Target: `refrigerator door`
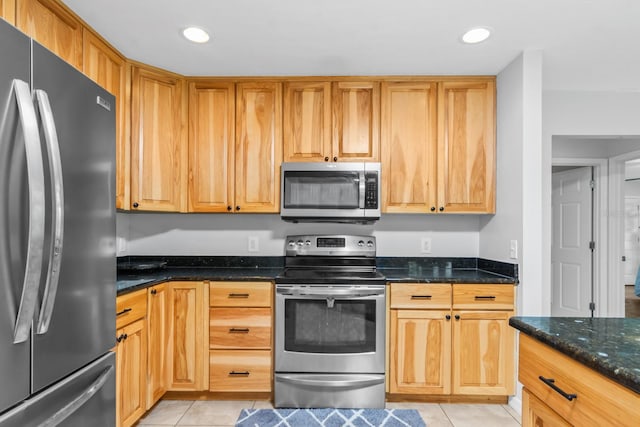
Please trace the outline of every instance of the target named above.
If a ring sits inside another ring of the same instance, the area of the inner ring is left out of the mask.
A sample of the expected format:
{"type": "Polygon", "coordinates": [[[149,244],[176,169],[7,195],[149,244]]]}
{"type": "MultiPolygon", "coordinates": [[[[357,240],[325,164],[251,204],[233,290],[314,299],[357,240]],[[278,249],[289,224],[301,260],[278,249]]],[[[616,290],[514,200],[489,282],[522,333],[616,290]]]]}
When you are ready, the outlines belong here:
{"type": "Polygon", "coordinates": [[[33,330],[33,392],[40,390],[92,361],[115,346],[116,257],[115,252],[115,98],[72,67],[33,40],[33,89],[36,94],[45,156],[45,175],[49,180],[46,203],[47,224],[46,261],[43,266],[39,310],[33,330]],[[55,150],[60,152],[61,178],[56,170],[55,150]],[[60,230],[56,224],[63,217],[64,237],[55,234],[60,230]],[[53,151],[47,144],[59,145],[53,151]],[[63,206],[63,212],[58,212],[55,206],[63,206]],[[63,200],[55,201],[57,192],[63,200]],[[48,117],[48,109],[53,117],[48,117]],[[54,135],[46,135],[47,130],[54,135]],[[51,279],[52,274],[59,277],[51,279]]]}
{"type": "Polygon", "coordinates": [[[28,426],[53,427],[58,425],[68,427],[113,427],[116,421],[115,406],[115,353],[107,353],[106,355],[71,376],[36,395],[10,411],[0,416],[0,427],[23,427],[28,426]]]}
{"type": "Polygon", "coordinates": [[[28,38],[0,18],[0,91],[0,385],[0,413],[27,397],[29,393],[29,362],[30,344],[28,340],[15,344],[15,329],[27,263],[27,246],[29,207],[24,136],[14,88],[13,80],[17,79],[28,84],[30,80],[30,42],[28,38]]]}

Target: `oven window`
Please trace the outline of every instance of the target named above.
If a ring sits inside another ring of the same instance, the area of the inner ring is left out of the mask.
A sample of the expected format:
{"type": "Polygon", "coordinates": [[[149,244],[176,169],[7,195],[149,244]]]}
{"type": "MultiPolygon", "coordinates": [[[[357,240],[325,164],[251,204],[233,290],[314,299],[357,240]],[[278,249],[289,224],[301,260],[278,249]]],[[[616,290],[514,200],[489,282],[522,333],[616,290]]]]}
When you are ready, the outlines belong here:
{"type": "Polygon", "coordinates": [[[285,303],[285,351],[313,353],[362,353],[375,351],[376,325],[376,300],[357,301],[345,300],[334,300],[331,307],[327,300],[287,299],[285,303]]]}
{"type": "Polygon", "coordinates": [[[359,207],[359,174],[355,172],[319,172],[310,171],[306,172],[285,172],[284,179],[284,207],[291,209],[355,209],[359,207]]]}

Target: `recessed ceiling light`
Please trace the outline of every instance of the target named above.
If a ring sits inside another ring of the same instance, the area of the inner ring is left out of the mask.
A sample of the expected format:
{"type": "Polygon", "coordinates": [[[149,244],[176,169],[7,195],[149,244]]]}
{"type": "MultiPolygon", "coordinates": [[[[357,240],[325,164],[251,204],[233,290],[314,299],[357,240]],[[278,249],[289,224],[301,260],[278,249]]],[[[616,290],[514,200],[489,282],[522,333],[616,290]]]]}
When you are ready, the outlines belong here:
{"type": "Polygon", "coordinates": [[[466,43],[471,44],[479,43],[487,39],[491,34],[490,29],[485,27],[478,27],[468,30],[462,37],[462,41],[466,43]]]}
{"type": "Polygon", "coordinates": [[[204,30],[200,28],[196,27],[188,27],[183,30],[183,34],[186,39],[195,43],[204,43],[208,41],[210,37],[208,33],[204,30]]]}

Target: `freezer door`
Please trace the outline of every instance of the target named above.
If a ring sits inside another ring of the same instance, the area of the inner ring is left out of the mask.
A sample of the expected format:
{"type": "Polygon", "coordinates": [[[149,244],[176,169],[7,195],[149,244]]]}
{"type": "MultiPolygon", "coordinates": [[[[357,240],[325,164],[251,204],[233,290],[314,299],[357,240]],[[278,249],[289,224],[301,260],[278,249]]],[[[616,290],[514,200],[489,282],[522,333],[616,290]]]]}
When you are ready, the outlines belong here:
{"type": "Polygon", "coordinates": [[[52,427],[56,426],[73,427],[113,427],[116,421],[115,406],[115,353],[108,353],[93,363],[29,399],[19,406],[0,416],[0,427],[22,427],[29,426],[52,427]]]}
{"type": "Polygon", "coordinates": [[[15,344],[15,328],[18,310],[21,299],[27,259],[29,188],[27,181],[25,143],[13,83],[14,78],[29,84],[30,78],[30,54],[29,39],[0,18],[0,92],[0,385],[0,413],[27,397],[29,393],[29,360],[30,344],[28,340],[15,344]]]}
{"type": "Polygon", "coordinates": [[[115,98],[72,67],[33,40],[33,89],[36,94],[45,158],[45,176],[50,178],[46,201],[47,227],[46,253],[42,273],[41,293],[33,333],[33,392],[40,390],[99,357],[115,345],[116,258],[115,253],[115,98]],[[58,145],[61,167],[61,177],[56,173],[55,156],[46,144],[58,145]],[[56,205],[61,205],[54,196],[58,191],[63,193],[63,213],[56,212],[56,205]],[[63,236],[56,236],[56,222],[63,217],[63,236]],[[46,283],[53,272],[58,275],[57,283],[46,283]],[[48,267],[57,260],[61,263],[58,267],[48,267]],[[46,131],[54,132],[57,144],[46,131]],[[46,114],[51,110],[52,120],[46,114]],[[56,183],[63,186],[56,190],[56,183]],[[47,290],[56,292],[54,297],[47,290]]]}

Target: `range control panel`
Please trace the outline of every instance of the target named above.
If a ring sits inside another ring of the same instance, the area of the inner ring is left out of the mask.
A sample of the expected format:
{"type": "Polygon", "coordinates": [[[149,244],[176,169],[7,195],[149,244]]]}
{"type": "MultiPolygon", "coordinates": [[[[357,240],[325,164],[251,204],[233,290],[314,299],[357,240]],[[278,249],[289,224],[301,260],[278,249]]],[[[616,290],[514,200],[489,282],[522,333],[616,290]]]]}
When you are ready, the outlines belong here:
{"type": "Polygon", "coordinates": [[[287,237],[285,241],[285,248],[286,256],[368,256],[375,257],[376,253],[376,239],[372,236],[346,235],[293,235],[287,237]]]}

